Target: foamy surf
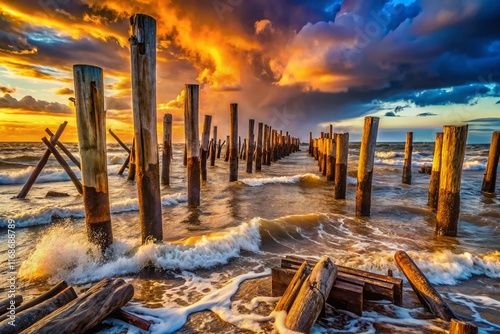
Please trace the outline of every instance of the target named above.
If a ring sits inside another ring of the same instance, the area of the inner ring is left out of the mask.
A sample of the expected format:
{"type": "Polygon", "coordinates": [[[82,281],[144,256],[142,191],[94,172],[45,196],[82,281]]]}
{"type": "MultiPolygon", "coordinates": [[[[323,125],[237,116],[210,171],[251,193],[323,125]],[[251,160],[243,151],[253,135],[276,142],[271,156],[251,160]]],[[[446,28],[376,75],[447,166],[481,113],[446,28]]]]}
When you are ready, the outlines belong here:
{"type": "MultiPolygon", "coordinates": [[[[10,218],[16,221],[16,227],[26,227],[49,224],[55,219],[76,218],[80,218],[84,217],[84,211],[83,204],[78,205],[71,205],[63,208],[50,205],[27,210],[19,213],[13,213],[8,215],[8,219],[4,217],[0,218],[0,227],[6,227],[10,218]]],[[[138,198],[126,198],[118,201],[113,200],[111,201],[110,210],[113,214],[139,210],[138,198]]],[[[175,194],[173,195],[164,195],[161,199],[163,206],[177,205],[181,203],[187,202],[187,196],[183,194],[175,194]]]]}
{"type": "Polygon", "coordinates": [[[254,218],[250,222],[219,232],[163,244],[151,243],[141,245],[141,239],[134,239],[116,240],[109,249],[104,260],[96,246],[87,241],[84,229],[68,225],[53,226],[45,233],[37,244],[35,249],[21,266],[18,276],[22,279],[32,280],[44,278],[52,282],[65,280],[71,284],[79,284],[98,280],[108,277],[114,277],[137,273],[147,266],[152,266],[166,270],[192,270],[202,268],[211,268],[215,266],[227,264],[229,260],[238,257],[242,251],[259,252],[261,240],[259,229],[260,223],[260,218],[254,218]]]}
{"type": "Polygon", "coordinates": [[[265,178],[254,178],[240,179],[239,181],[249,186],[253,187],[262,186],[268,184],[278,184],[276,183],[285,184],[293,184],[301,182],[305,182],[309,181],[316,182],[321,181],[320,177],[314,174],[310,173],[305,173],[307,174],[303,174],[291,176],[273,177],[265,178]]]}

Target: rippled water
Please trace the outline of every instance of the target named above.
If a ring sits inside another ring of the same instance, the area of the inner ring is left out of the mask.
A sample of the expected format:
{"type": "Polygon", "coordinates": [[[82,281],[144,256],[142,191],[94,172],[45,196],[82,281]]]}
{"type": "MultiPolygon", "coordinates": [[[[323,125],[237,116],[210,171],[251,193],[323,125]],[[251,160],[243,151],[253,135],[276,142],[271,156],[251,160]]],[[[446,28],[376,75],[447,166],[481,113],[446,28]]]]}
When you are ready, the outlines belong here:
{"type": "MultiPolygon", "coordinates": [[[[82,289],[104,277],[124,277],[136,287],[133,305],[126,308],[156,322],[152,328],[155,333],[171,332],[182,326],[190,313],[209,308],[223,320],[243,329],[267,331],[268,318],[251,311],[255,307],[231,299],[239,284],[246,279],[268,275],[280,257],[291,254],[318,257],[328,254],[338,264],[383,273],[390,269],[400,276],[393,259],[394,251],[402,249],[407,251],[455,310],[477,324],[482,333],[500,333],[500,199],[481,195],[480,190],[489,145],[469,145],[463,170],[461,212],[458,238],[434,236],[435,214],[426,207],[429,176],[417,173],[421,165],[432,163],[433,144],[414,143],[413,167],[413,185],[401,185],[404,143],[378,144],[372,196],[372,216],[364,218],[354,218],[357,157],[360,144],[350,144],[347,200],[334,200],[333,186],[318,173],[316,162],[302,150],[269,167],[263,166],[263,173],[245,174],[244,162],[240,163],[238,183],[228,183],[228,164],[221,160],[208,170],[209,180],[202,186],[202,206],[195,210],[186,207],[186,171],[182,164],[182,145],[175,145],[171,185],[162,189],[164,243],[141,246],[135,183],[116,175],[125,154],[118,146],[110,145],[108,149],[109,178],[114,242],[105,261],[86,239],[81,199],[66,175],[52,160],[25,200],[9,199],[16,195],[43,151],[41,144],[0,144],[0,220],[2,245],[6,245],[6,219],[14,219],[16,223],[18,290],[28,299],[62,278],[82,289]],[[71,196],[63,198],[43,198],[48,190],[67,192],[71,196]],[[142,269],[150,263],[164,271],[153,273],[142,269]],[[241,313],[242,306],[250,311],[241,313]]],[[[350,318],[344,332],[427,333],[444,332],[448,325],[430,316],[419,307],[404,305],[400,307],[380,302],[364,312],[362,318],[350,318]]],[[[253,303],[272,304],[273,299],[261,296],[253,303]]],[[[109,332],[115,332],[126,325],[114,321],[109,332]]],[[[2,263],[6,263],[6,246],[1,246],[2,263]]],[[[67,144],[72,153],[78,151],[76,144],[67,144]]],[[[202,320],[196,331],[207,332],[202,320]]],[[[6,292],[6,282],[1,282],[0,293],[6,292]]],[[[329,332],[317,324],[315,332],[329,332]]],[[[8,273],[5,264],[1,269],[2,274],[8,273]]]]}

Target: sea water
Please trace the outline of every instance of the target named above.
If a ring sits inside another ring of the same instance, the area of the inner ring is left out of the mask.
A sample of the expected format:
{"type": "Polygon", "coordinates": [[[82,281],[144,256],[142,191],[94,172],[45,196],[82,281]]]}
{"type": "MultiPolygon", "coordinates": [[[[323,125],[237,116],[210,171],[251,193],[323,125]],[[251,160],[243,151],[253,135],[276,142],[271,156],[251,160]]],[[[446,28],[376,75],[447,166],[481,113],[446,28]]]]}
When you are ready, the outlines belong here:
{"type": "MultiPolygon", "coordinates": [[[[435,214],[426,206],[429,175],[418,173],[421,165],[432,165],[433,143],[414,143],[412,186],[401,184],[404,143],[378,143],[376,152],[373,182],[371,217],[354,218],[357,162],[360,144],[352,143],[349,150],[347,199],[334,200],[333,187],[318,171],[317,162],[307,154],[307,147],[270,166],[263,166],[261,173],[246,174],[245,161],[239,161],[239,182],[228,183],[228,163],[218,158],[215,167],[208,167],[208,181],[202,185],[201,206],[197,209],[187,208],[186,169],[182,164],[183,144],[175,144],[170,186],[161,187],[164,242],[141,245],[136,184],[116,174],[127,155],[118,145],[108,144],[109,187],[114,241],[104,258],[95,246],[87,242],[82,201],[69,178],[52,157],[25,200],[14,199],[45,150],[42,143],[0,143],[0,189],[1,273],[7,276],[7,219],[16,221],[16,250],[17,292],[29,300],[60,280],[65,280],[82,291],[104,277],[121,277],[135,286],[135,296],[125,309],[152,321],[151,333],[192,332],[214,332],[205,317],[189,328],[183,327],[191,314],[210,309],[225,323],[231,324],[231,329],[217,328],[216,332],[286,332],[283,313],[257,313],[256,308],[266,304],[271,311],[277,298],[255,295],[244,301],[233,298],[243,281],[269,276],[271,267],[279,265],[279,258],[288,255],[319,257],[328,254],[337,264],[385,274],[391,268],[396,276],[402,277],[393,259],[396,250],[406,250],[454,310],[477,325],[481,333],[500,333],[500,198],[481,194],[480,190],[488,153],[488,145],[468,145],[462,174],[461,211],[457,238],[435,236],[435,214]],[[49,190],[68,193],[69,197],[45,198],[49,190]],[[153,272],[143,268],[152,266],[158,269],[153,272]]],[[[322,321],[315,326],[314,333],[342,332],[347,333],[446,333],[447,324],[431,315],[416,303],[398,306],[374,301],[361,318],[344,311],[326,315],[332,322],[322,321]],[[342,318],[342,326],[333,330],[331,324],[342,318]]],[[[124,329],[133,334],[140,331],[117,320],[107,320],[103,333],[114,333],[124,329]]],[[[7,282],[1,281],[0,295],[6,298],[7,282]]],[[[78,152],[77,144],[67,143],[68,150],[78,152]]],[[[74,167],[75,174],[80,177],[78,169],[74,167]]]]}

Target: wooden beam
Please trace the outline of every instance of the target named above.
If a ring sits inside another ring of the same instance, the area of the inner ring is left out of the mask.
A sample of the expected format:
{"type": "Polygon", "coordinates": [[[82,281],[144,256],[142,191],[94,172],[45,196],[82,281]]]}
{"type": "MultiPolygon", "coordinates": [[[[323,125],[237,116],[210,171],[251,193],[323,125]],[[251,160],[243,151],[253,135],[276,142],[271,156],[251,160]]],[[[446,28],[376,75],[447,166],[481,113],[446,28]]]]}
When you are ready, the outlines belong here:
{"type": "Polygon", "coordinates": [[[413,132],[407,132],[406,137],[405,149],[404,158],[404,163],[402,179],[402,183],[405,184],[411,185],[412,176],[412,172],[411,165],[412,161],[413,141],[413,132]]]}
{"type": "Polygon", "coordinates": [[[164,114],[163,121],[163,141],[162,158],[162,162],[161,185],[170,185],[170,167],[173,153],[172,150],[172,114],[164,114]]]}
{"type": "Polygon", "coordinates": [[[495,193],[496,180],[497,176],[497,171],[499,162],[500,154],[500,131],[493,132],[490,146],[489,151],[488,160],[486,170],[484,176],[481,190],[486,193],[495,193]]]}
{"type": "Polygon", "coordinates": [[[430,180],[428,194],[428,200],[427,204],[431,209],[435,210],[437,209],[439,189],[440,178],[441,162],[442,149],[443,139],[443,133],[441,132],[436,133],[436,138],[434,148],[434,153],[430,180]]]}
{"type": "Polygon", "coordinates": [[[356,203],[356,216],[369,216],[371,207],[371,196],[373,171],[376,143],[378,130],[379,118],[369,116],[365,118],[364,128],[360,150],[359,157],[357,180],[356,203]]]}
{"type": "MultiPolygon", "coordinates": [[[[79,160],[66,148],[64,144],[63,144],[58,140],[56,143],[56,144],[68,157],[75,165],[76,166],[81,170],[81,165],[79,160]]],[[[54,133],[48,128],[45,129],[45,130],[47,134],[51,137],[55,136],[54,135],[54,133]]]]}
{"type": "Polygon", "coordinates": [[[230,105],[230,131],[229,154],[229,160],[230,166],[229,177],[229,181],[233,182],[238,180],[238,104],[234,103],[230,105]]]}
{"type": "Polygon", "coordinates": [[[201,175],[202,181],[207,181],[207,162],[209,150],[209,147],[210,133],[212,116],[208,115],[205,115],[204,122],[202,137],[201,160],[201,175]]]}
{"type": "Polygon", "coordinates": [[[255,146],[254,148],[254,143],[255,139],[254,136],[255,124],[255,120],[253,119],[249,119],[248,138],[246,149],[246,172],[248,173],[252,173],[253,168],[254,152],[255,146]]]}
{"type": "Polygon", "coordinates": [[[130,154],[131,152],[131,151],[121,140],[111,129],[108,129],[108,131],[111,135],[119,144],[125,151],[130,154]]]}
{"type": "Polygon", "coordinates": [[[199,111],[199,85],[191,84],[186,84],[185,89],[185,107],[184,111],[185,129],[185,139],[187,150],[187,169],[188,191],[188,207],[198,207],[200,204],[200,191],[201,187],[200,178],[200,149],[198,123],[199,111]]]}

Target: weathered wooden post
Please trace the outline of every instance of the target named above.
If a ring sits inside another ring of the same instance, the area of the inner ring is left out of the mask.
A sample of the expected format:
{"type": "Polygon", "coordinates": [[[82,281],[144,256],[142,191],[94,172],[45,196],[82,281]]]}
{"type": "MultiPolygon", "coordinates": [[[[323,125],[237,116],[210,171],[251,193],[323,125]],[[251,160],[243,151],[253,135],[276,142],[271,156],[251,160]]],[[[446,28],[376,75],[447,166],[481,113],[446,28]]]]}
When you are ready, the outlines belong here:
{"type": "Polygon", "coordinates": [[[319,155],[318,152],[318,143],[319,139],[315,138],[314,140],[313,138],[313,156],[315,160],[318,160],[319,155]]]}
{"type": "Polygon", "coordinates": [[[162,160],[162,164],[161,185],[170,185],[170,165],[172,157],[172,114],[165,114],[163,120],[163,141],[162,160]]]}
{"type": "MultiPolygon", "coordinates": [[[[26,182],[22,189],[16,197],[17,198],[24,199],[39,175],[48,161],[51,154],[51,151],[47,148],[42,157],[33,171],[26,182]]],[[[66,120],[65,122],[60,125],[54,136],[51,136],[50,143],[54,145],[61,135],[65,128],[67,124],[66,120]]]]}
{"type": "Polygon", "coordinates": [[[76,116],[81,163],[82,167],[81,172],[83,187],[83,198],[88,240],[99,246],[103,252],[113,242],[109,200],[107,166],[106,141],[106,113],[104,109],[104,99],[103,72],[101,68],[87,65],[74,65],[73,69],[75,93],[76,116]]]}
{"type": "Polygon", "coordinates": [[[220,159],[221,157],[221,151],[223,146],[225,142],[223,144],[221,139],[220,138],[218,142],[217,155],[217,159],[220,159]]]}
{"type": "Polygon", "coordinates": [[[412,161],[413,139],[413,132],[407,132],[406,137],[405,151],[404,162],[403,172],[402,179],[402,183],[405,184],[411,185],[412,175],[411,165],[412,161]]]}
{"type": "Polygon", "coordinates": [[[214,126],[213,129],[213,138],[212,149],[210,157],[210,166],[213,167],[215,166],[215,162],[217,149],[217,126],[214,126]]]}
{"type": "Polygon", "coordinates": [[[486,193],[494,193],[495,191],[497,172],[500,154],[500,131],[496,131],[492,133],[492,138],[489,151],[488,160],[486,170],[483,181],[481,190],[486,193]]]}
{"type": "Polygon", "coordinates": [[[230,105],[230,139],[229,158],[230,166],[229,181],[233,182],[238,180],[238,106],[235,102],[230,105]]]}
{"type": "MultiPolygon", "coordinates": [[[[185,89],[185,107],[184,111],[185,129],[185,138],[187,150],[187,168],[188,190],[188,206],[193,207],[198,207],[200,204],[200,191],[201,187],[200,176],[200,150],[198,125],[199,103],[199,85],[193,84],[186,84],[185,89]]],[[[206,128],[210,129],[210,125],[207,126],[207,118],[211,118],[211,116],[205,116],[205,124],[206,128]]]]}
{"type": "Polygon", "coordinates": [[[186,166],[187,166],[187,143],[185,143],[184,148],[183,161],[183,165],[186,166]]]}
{"type": "MultiPolygon", "coordinates": [[[[210,135],[211,123],[212,116],[208,115],[205,115],[204,122],[202,137],[201,162],[201,175],[202,181],[207,181],[207,164],[209,145],[209,139],[210,135]]],[[[188,145],[189,147],[189,143],[188,141],[188,145]]]]}
{"type": "Polygon", "coordinates": [[[264,126],[262,122],[259,122],[258,125],[257,141],[256,156],[255,162],[256,166],[255,168],[256,172],[260,172],[262,169],[262,161],[263,133],[263,126],[264,126]]]}
{"type": "Polygon", "coordinates": [[[225,162],[228,162],[229,161],[230,147],[230,136],[226,136],[226,143],[227,143],[225,155],[225,162]]]}
{"type": "Polygon", "coordinates": [[[356,216],[370,216],[371,200],[371,194],[373,170],[375,151],[379,120],[379,117],[365,117],[364,128],[360,150],[357,180],[356,203],[356,216]]]}
{"type": "Polygon", "coordinates": [[[336,151],[336,141],[335,136],[336,135],[332,134],[333,139],[328,139],[328,147],[327,164],[326,173],[327,181],[334,181],[335,179],[336,151]]]}
{"type": "Polygon", "coordinates": [[[349,144],[349,133],[337,133],[336,136],[336,153],[335,176],[334,189],[335,199],[345,199],[346,195],[347,177],[348,148],[349,144]]]}
{"type": "Polygon", "coordinates": [[[135,143],[136,174],[142,241],[143,243],[152,238],[162,242],[163,237],[162,228],[162,213],[160,191],[159,163],[157,134],[156,91],[156,19],[143,14],[137,14],[131,18],[132,30],[132,35],[130,39],[131,53],[132,93],[135,143]]]}
{"type": "Polygon", "coordinates": [[[246,154],[247,140],[248,139],[244,138],[243,143],[240,150],[240,157],[238,157],[242,160],[246,160],[246,154]]]}
{"type": "Polygon", "coordinates": [[[440,235],[449,236],[456,236],[458,221],[460,210],[460,193],[461,177],[467,137],[468,125],[462,126],[445,126],[444,130],[439,191],[438,200],[436,232],[440,235]]]}
{"type": "Polygon", "coordinates": [[[443,133],[439,131],[436,135],[433,160],[429,186],[428,193],[428,206],[434,210],[437,209],[439,190],[440,179],[441,163],[442,150],[443,138],[443,133]]]}
{"type": "Polygon", "coordinates": [[[331,140],[328,138],[324,138],[323,141],[323,153],[322,168],[322,172],[325,177],[327,174],[327,170],[326,172],[327,167],[328,151],[329,147],[328,146],[328,142],[331,140]]]}
{"type": "Polygon", "coordinates": [[[314,141],[313,136],[311,131],[309,134],[309,155],[312,156],[314,155],[313,149],[314,147],[314,141]]]}
{"type": "Polygon", "coordinates": [[[131,150],[129,162],[129,168],[127,178],[129,181],[133,181],[135,180],[136,172],[136,144],[135,137],[134,137],[131,150]]]}
{"type": "Polygon", "coordinates": [[[266,123],[264,126],[263,143],[263,148],[262,163],[263,165],[267,165],[268,153],[268,143],[269,131],[269,127],[266,123]]]}
{"type": "Polygon", "coordinates": [[[252,173],[252,168],[254,153],[254,128],[255,120],[250,118],[249,122],[248,139],[247,143],[246,156],[246,172],[248,173],[252,173]]]}

